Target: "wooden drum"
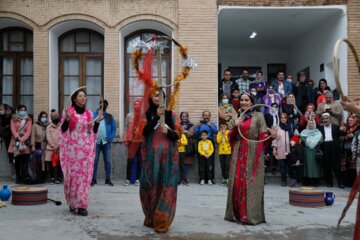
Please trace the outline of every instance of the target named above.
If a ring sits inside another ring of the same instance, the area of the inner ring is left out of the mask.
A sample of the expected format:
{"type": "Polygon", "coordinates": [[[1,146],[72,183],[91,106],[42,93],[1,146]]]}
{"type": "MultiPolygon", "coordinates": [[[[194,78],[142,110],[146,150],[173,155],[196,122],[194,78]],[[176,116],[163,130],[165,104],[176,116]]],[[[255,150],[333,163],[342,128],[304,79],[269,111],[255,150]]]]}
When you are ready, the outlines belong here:
{"type": "Polygon", "coordinates": [[[291,205],[303,207],[323,207],[325,206],[324,197],[324,191],[322,190],[311,188],[304,187],[300,188],[297,188],[289,189],[289,202],[291,205]]]}
{"type": "Polygon", "coordinates": [[[32,187],[23,186],[19,187],[13,187],[12,190],[12,204],[15,205],[37,205],[44,204],[47,202],[48,190],[47,188],[37,187],[32,187]]]}

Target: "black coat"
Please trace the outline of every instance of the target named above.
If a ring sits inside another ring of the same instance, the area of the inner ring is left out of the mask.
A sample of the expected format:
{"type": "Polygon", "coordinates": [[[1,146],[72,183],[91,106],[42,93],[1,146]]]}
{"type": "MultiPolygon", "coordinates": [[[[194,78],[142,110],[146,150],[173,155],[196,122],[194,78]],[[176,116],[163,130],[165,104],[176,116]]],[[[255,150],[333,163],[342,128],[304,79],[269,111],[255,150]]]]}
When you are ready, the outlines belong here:
{"type": "Polygon", "coordinates": [[[290,166],[294,165],[298,159],[299,161],[300,159],[300,163],[303,163],[304,157],[304,148],[301,144],[297,144],[293,147],[291,147],[291,151],[288,158],[290,166]]]}
{"type": "MultiPolygon", "coordinates": [[[[339,126],[335,124],[331,124],[332,132],[332,138],[334,143],[340,143],[340,137],[346,135],[346,132],[344,131],[340,131],[340,127],[339,126]]],[[[318,127],[318,128],[321,133],[323,137],[325,143],[325,135],[324,126],[322,125],[318,127]]]]}

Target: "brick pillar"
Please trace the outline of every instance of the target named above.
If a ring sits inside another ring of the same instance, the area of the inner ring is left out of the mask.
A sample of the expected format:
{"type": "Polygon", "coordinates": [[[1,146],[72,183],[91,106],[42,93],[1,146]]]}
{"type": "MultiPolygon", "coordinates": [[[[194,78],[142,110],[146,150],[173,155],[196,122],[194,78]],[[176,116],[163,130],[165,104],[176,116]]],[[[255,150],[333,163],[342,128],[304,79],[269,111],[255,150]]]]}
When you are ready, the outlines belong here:
{"type": "MultiPolygon", "coordinates": [[[[347,12],[348,16],[348,38],[352,43],[357,51],[358,54],[360,54],[360,6],[358,0],[348,0],[347,12]]],[[[354,58],[352,52],[348,47],[348,93],[351,98],[359,96],[360,88],[360,75],[354,58]]]]}
{"type": "Polygon", "coordinates": [[[108,111],[114,116],[118,126],[119,114],[119,101],[123,101],[122,97],[119,93],[119,80],[120,76],[119,61],[119,32],[114,29],[105,29],[105,33],[104,38],[105,42],[104,55],[104,98],[108,100],[109,104],[108,111]]]}
{"type": "Polygon", "coordinates": [[[178,101],[179,111],[189,111],[190,119],[194,124],[199,121],[202,111],[207,110],[211,111],[212,115],[212,121],[217,123],[218,117],[218,96],[218,88],[217,69],[218,57],[217,34],[217,0],[202,0],[198,1],[184,0],[178,1],[179,11],[179,23],[178,38],[179,42],[189,47],[188,55],[192,57],[197,61],[198,65],[190,74],[188,78],[182,82],[181,90],[178,101]]]}
{"type": "Polygon", "coordinates": [[[34,83],[33,87],[34,91],[34,119],[37,119],[37,115],[42,111],[49,112],[49,55],[48,48],[49,38],[47,29],[34,29],[33,36],[33,59],[34,83]]]}

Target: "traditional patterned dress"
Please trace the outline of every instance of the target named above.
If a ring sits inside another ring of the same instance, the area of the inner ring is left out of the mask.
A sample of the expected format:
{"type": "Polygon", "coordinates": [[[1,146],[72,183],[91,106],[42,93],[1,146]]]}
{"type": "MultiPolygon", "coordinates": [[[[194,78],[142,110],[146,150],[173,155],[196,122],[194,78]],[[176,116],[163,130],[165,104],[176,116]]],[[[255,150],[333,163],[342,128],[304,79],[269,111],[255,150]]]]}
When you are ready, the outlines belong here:
{"type": "MultiPolygon", "coordinates": [[[[174,113],[170,112],[164,112],[170,114],[169,121],[172,121],[168,134],[164,134],[161,129],[160,125],[157,124],[159,118],[153,114],[152,120],[148,119],[148,123],[143,130],[149,132],[144,134],[146,139],[145,146],[145,157],[143,161],[140,182],[140,197],[145,218],[144,225],[149,227],[153,227],[156,232],[167,232],[173,220],[175,215],[177,196],[177,187],[180,179],[179,164],[179,157],[177,144],[178,134],[174,130],[180,130],[181,127],[174,113]]],[[[165,116],[166,125],[170,125],[166,118],[165,116]]]]}
{"type": "MultiPolygon", "coordinates": [[[[245,224],[249,224],[254,225],[265,222],[264,205],[264,159],[263,154],[264,142],[250,142],[244,139],[242,139],[238,132],[238,127],[234,126],[229,134],[232,145],[233,152],[231,158],[229,175],[228,194],[227,204],[225,216],[225,220],[232,221],[240,221],[245,224]]],[[[252,116],[244,120],[240,128],[242,135],[248,139],[257,140],[263,139],[267,137],[266,133],[267,129],[265,121],[262,113],[253,112],[252,116]]]]}
{"type": "MultiPolygon", "coordinates": [[[[88,208],[88,199],[90,184],[92,179],[95,150],[95,146],[97,135],[93,131],[93,124],[89,124],[87,123],[93,120],[93,115],[87,108],[83,114],[78,114],[72,107],[70,111],[72,116],[69,125],[69,129],[66,131],[61,133],[60,150],[61,167],[64,175],[64,190],[67,203],[71,208],[88,208]],[[72,125],[71,121],[74,121],[72,125]]],[[[66,115],[64,111],[62,118],[62,123],[65,121],[66,115]]]]}

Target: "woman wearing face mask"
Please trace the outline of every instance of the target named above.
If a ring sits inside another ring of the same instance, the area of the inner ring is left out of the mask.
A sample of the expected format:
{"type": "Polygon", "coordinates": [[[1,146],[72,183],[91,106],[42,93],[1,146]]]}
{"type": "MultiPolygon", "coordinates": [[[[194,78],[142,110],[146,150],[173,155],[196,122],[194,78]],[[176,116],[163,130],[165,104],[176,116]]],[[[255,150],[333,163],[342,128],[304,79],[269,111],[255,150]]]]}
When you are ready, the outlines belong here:
{"type": "MultiPolygon", "coordinates": [[[[244,92],[240,95],[241,103],[241,112],[248,110],[242,117],[237,119],[229,135],[232,146],[232,154],[230,162],[230,168],[229,173],[227,205],[225,215],[225,220],[236,222],[240,222],[244,224],[256,225],[265,222],[264,205],[264,158],[263,154],[264,142],[251,142],[241,137],[238,128],[240,128],[242,134],[251,140],[264,140],[268,135],[268,130],[262,113],[257,112],[249,108],[254,104],[254,100],[249,92],[244,92]]],[[[271,129],[270,133],[275,133],[271,129]]]]}
{"type": "MultiPolygon", "coordinates": [[[[263,97],[263,103],[267,105],[268,106],[270,106],[274,103],[276,103],[279,107],[281,103],[281,96],[275,92],[274,86],[270,85],[269,86],[267,90],[267,94],[263,97]]],[[[270,109],[268,108],[266,108],[264,113],[265,115],[269,113],[270,109]]]]}
{"type": "Polygon", "coordinates": [[[221,103],[220,101],[218,108],[219,122],[222,121],[226,122],[226,125],[227,123],[229,129],[232,127],[234,119],[235,119],[237,114],[233,107],[231,103],[229,103],[229,96],[225,93],[220,96],[221,103]]]}
{"type": "Polygon", "coordinates": [[[308,184],[314,186],[319,186],[319,180],[321,176],[321,167],[319,162],[316,158],[316,152],[319,147],[323,141],[323,137],[320,131],[316,128],[316,124],[315,120],[311,119],[307,123],[307,128],[300,133],[300,137],[305,146],[304,153],[304,173],[303,171],[304,177],[304,181],[308,184]]]}
{"type": "Polygon", "coordinates": [[[50,184],[55,184],[53,183],[60,184],[61,182],[61,170],[60,163],[57,163],[56,165],[52,163],[52,160],[53,154],[57,154],[59,153],[60,131],[61,133],[60,124],[60,120],[59,113],[54,109],[52,109],[50,114],[51,118],[51,123],[47,126],[46,131],[46,136],[47,142],[45,156],[46,169],[50,169],[50,175],[51,177],[50,184]]]}
{"type": "Polygon", "coordinates": [[[97,112],[100,113],[93,124],[93,113],[86,108],[87,96],[86,92],[83,89],[78,90],[71,96],[72,106],[64,110],[61,121],[60,160],[60,162],[64,177],[64,190],[67,203],[71,212],[75,212],[77,208],[78,215],[87,217],[88,213],[87,209],[88,207],[89,192],[90,184],[92,179],[95,154],[97,134],[99,123],[103,115],[103,110],[101,109],[97,112]]]}
{"type": "Polygon", "coordinates": [[[17,111],[15,115],[11,120],[10,124],[11,128],[12,137],[8,152],[14,154],[15,161],[16,181],[17,184],[23,183],[24,180],[27,176],[28,171],[27,166],[28,168],[28,162],[30,155],[30,138],[32,130],[32,122],[27,113],[27,109],[25,105],[18,105],[17,111]]]}
{"type": "Polygon", "coordinates": [[[167,233],[175,215],[177,196],[177,188],[180,180],[179,161],[177,142],[180,137],[182,132],[180,124],[176,114],[172,111],[165,110],[163,107],[159,107],[159,91],[155,91],[155,93],[150,97],[148,110],[146,112],[146,117],[147,123],[144,128],[143,133],[145,140],[145,159],[143,160],[140,183],[140,199],[145,216],[144,225],[153,228],[156,232],[167,233]],[[164,116],[165,124],[163,127],[159,121],[161,116],[164,116]]]}
{"type": "Polygon", "coordinates": [[[46,128],[48,124],[48,115],[46,112],[42,111],[38,116],[38,121],[33,125],[31,139],[31,144],[32,152],[34,157],[34,161],[38,159],[40,164],[36,165],[32,163],[34,169],[37,174],[32,175],[32,179],[33,183],[35,183],[44,182],[46,177],[45,166],[45,154],[43,154],[46,148],[46,128]]]}

